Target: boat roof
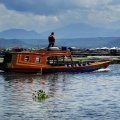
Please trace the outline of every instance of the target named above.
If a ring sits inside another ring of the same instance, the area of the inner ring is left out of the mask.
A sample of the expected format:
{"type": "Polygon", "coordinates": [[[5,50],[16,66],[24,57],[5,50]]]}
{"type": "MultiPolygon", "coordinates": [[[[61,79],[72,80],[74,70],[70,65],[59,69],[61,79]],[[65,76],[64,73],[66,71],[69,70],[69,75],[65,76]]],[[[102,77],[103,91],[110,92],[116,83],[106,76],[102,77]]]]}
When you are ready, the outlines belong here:
{"type": "Polygon", "coordinates": [[[41,49],[39,50],[25,51],[15,52],[17,51],[10,52],[13,54],[30,54],[28,55],[32,54],[36,54],[37,55],[38,54],[44,56],[42,55],[47,56],[70,56],[71,54],[70,50],[69,49],[63,50],[62,49],[56,50],[55,50],[41,49]]]}

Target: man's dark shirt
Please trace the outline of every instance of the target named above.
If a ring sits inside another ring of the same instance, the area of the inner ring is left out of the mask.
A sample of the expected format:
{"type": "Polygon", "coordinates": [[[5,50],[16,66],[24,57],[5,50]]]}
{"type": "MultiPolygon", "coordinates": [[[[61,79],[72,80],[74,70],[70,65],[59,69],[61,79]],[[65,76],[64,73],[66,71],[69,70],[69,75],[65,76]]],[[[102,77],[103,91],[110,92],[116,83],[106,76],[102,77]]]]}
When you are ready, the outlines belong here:
{"type": "Polygon", "coordinates": [[[50,35],[48,39],[50,43],[53,42],[51,43],[55,42],[55,39],[53,35],[50,35]]]}

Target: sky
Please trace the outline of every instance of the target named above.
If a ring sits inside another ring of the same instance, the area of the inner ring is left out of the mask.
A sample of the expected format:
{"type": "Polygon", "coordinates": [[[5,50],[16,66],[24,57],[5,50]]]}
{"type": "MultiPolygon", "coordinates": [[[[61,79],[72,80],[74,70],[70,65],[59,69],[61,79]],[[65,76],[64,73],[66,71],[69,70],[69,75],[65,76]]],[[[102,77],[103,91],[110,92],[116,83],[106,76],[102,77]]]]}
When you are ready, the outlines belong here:
{"type": "Polygon", "coordinates": [[[92,26],[97,27],[111,29],[120,29],[120,0],[0,0],[0,31],[6,30],[12,28],[24,29],[29,30],[34,30],[40,33],[51,29],[57,29],[57,28],[76,23],[81,23],[88,24],[92,26]]]}

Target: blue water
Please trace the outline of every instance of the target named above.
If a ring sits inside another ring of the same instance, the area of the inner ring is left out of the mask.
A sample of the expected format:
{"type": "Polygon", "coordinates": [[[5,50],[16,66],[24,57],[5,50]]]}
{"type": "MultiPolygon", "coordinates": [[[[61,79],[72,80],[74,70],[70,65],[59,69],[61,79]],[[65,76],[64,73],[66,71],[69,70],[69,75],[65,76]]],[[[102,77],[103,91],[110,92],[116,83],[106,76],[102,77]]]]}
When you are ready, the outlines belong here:
{"type": "Polygon", "coordinates": [[[108,67],[110,70],[106,72],[106,71],[87,73],[75,73],[73,74],[61,73],[45,75],[17,74],[11,74],[1,73],[0,76],[0,120],[119,120],[120,118],[120,65],[111,65],[108,67]],[[48,99],[41,101],[37,101],[33,100],[32,95],[33,91],[43,89],[49,95],[48,99]]]}

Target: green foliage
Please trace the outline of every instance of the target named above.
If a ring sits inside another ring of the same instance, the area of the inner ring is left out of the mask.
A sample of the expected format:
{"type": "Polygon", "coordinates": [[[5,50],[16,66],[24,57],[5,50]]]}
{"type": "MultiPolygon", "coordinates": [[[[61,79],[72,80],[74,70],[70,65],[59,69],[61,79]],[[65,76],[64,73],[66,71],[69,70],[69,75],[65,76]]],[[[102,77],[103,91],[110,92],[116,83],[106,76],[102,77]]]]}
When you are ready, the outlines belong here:
{"type": "Polygon", "coordinates": [[[33,95],[32,95],[34,100],[43,100],[48,98],[48,95],[44,92],[46,91],[40,90],[36,91],[34,91],[33,95]]]}

